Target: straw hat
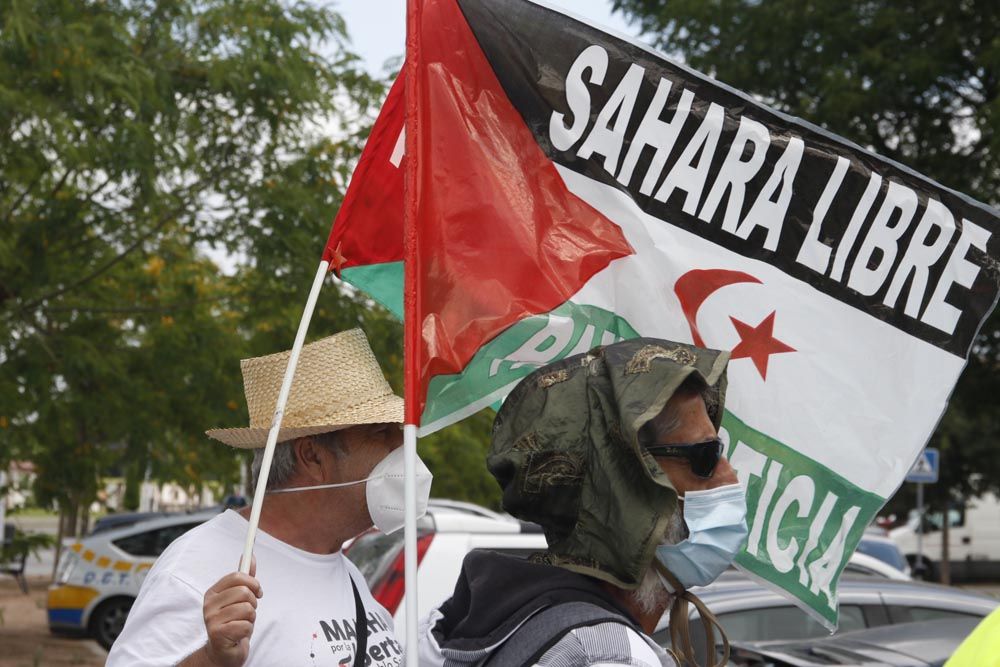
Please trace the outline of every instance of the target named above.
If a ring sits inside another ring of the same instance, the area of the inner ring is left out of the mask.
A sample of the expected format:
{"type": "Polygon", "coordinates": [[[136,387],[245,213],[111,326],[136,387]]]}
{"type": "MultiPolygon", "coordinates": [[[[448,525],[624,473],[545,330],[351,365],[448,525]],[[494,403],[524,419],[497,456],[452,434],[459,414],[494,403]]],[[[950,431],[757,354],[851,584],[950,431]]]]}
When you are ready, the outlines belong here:
{"type": "MultiPolygon", "coordinates": [[[[403,399],[395,395],[383,374],[364,334],[360,329],[352,329],[303,346],[300,355],[278,437],[279,443],[300,437],[339,430],[353,425],[383,423],[403,423],[403,399]]],[[[210,437],[237,448],[259,448],[265,446],[290,352],[285,352],[242,360],[241,365],[250,420],[250,428],[213,429],[205,432],[210,437]]]]}

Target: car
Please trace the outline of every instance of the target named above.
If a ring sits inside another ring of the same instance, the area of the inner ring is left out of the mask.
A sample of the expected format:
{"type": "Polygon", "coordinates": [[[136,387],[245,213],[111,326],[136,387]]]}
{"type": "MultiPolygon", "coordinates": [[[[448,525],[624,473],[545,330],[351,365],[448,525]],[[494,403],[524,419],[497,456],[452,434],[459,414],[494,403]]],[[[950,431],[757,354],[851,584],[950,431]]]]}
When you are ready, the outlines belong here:
{"type": "Polygon", "coordinates": [[[52,632],[85,634],[94,638],[104,649],[109,649],[120,632],[145,576],[155,560],[172,541],[189,530],[217,515],[217,510],[148,519],[130,526],[98,532],[72,544],[63,554],[54,583],[49,587],[47,601],[48,626],[52,632]]]}
{"type": "MultiPolygon", "coordinates": [[[[422,618],[450,597],[457,582],[465,554],[474,549],[487,549],[521,557],[545,550],[547,545],[541,527],[473,504],[431,498],[426,516],[418,520],[417,556],[418,564],[418,617],[422,618]]],[[[397,628],[402,628],[405,621],[403,543],[403,531],[388,535],[372,530],[357,537],[345,552],[365,577],[373,596],[392,614],[397,628]]],[[[908,576],[877,559],[863,554],[854,553],[850,558],[844,574],[908,581],[908,576]]]]}
{"type": "Polygon", "coordinates": [[[902,571],[878,558],[859,551],[856,551],[850,558],[844,569],[844,574],[855,574],[880,577],[904,581],[911,580],[911,576],[906,572],[902,571]]]}
{"type": "Polygon", "coordinates": [[[886,535],[878,535],[865,532],[856,548],[857,553],[865,554],[880,560],[892,567],[904,573],[908,576],[911,575],[911,566],[895,542],[886,535]]]}
{"type": "MultiPolygon", "coordinates": [[[[916,581],[903,581],[844,573],[839,582],[838,595],[840,611],[839,633],[843,633],[880,626],[921,621],[942,621],[955,618],[977,622],[990,613],[1000,604],[1000,600],[964,590],[916,581]]],[[[731,642],[766,641],[816,639],[830,634],[826,628],[786,598],[731,570],[708,586],[692,590],[715,615],[731,642]]],[[[699,663],[705,663],[705,637],[696,610],[692,610],[690,627],[692,643],[699,663]]],[[[659,623],[653,635],[653,639],[664,645],[669,645],[669,629],[666,616],[659,623]]]]}
{"type": "MultiPolygon", "coordinates": [[[[465,555],[475,549],[488,549],[524,558],[545,549],[547,545],[540,527],[474,504],[441,499],[430,499],[426,514],[418,520],[417,556],[418,564],[418,617],[422,618],[452,595],[465,555]]],[[[363,575],[374,597],[393,615],[395,627],[405,628],[403,530],[387,535],[373,529],[357,537],[345,552],[363,575]]]]}
{"type": "Polygon", "coordinates": [[[114,513],[106,515],[96,520],[89,534],[93,535],[118,528],[122,528],[155,518],[163,517],[169,514],[165,512],[150,511],[144,512],[114,513]]]}
{"type": "Polygon", "coordinates": [[[968,634],[976,627],[978,619],[968,617],[881,626],[818,639],[792,642],[761,642],[739,643],[733,646],[730,664],[742,667],[813,667],[819,665],[887,665],[893,667],[942,667],[968,634]]]}
{"type": "MultiPolygon", "coordinates": [[[[984,493],[981,497],[950,505],[947,514],[949,559],[951,581],[991,581],[1000,578],[1000,496],[992,493],[984,493]]],[[[945,515],[940,511],[926,512],[922,527],[924,533],[920,535],[921,522],[917,510],[911,510],[905,524],[891,530],[889,536],[905,556],[914,570],[931,580],[939,580],[941,567],[940,559],[944,534],[945,515]],[[918,553],[918,545],[922,550],[922,563],[918,553]]]]}

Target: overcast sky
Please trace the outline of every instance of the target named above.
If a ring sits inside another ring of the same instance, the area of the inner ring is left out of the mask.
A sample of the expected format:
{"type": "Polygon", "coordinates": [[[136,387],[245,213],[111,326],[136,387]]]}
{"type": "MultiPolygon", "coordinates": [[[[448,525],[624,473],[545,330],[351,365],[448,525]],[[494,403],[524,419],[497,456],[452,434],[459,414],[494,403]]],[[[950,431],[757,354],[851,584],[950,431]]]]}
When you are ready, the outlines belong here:
{"type": "MultiPolygon", "coordinates": [[[[405,0],[340,0],[334,3],[334,7],[344,18],[356,52],[363,57],[372,73],[381,73],[383,63],[389,58],[402,55],[404,49],[405,33],[405,0]]],[[[619,14],[612,14],[609,0],[548,0],[549,4],[565,8],[599,25],[631,35],[638,35],[638,30],[629,26],[619,14]]]]}

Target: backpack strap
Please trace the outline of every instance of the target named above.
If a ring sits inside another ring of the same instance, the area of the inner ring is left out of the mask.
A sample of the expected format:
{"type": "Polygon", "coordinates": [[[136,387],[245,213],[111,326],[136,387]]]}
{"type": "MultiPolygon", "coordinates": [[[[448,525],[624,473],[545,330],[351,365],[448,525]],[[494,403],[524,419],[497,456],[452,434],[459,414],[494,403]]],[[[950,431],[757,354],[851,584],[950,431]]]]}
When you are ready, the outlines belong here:
{"type": "Polygon", "coordinates": [[[355,626],[356,636],[356,649],[355,654],[354,667],[364,667],[367,659],[367,646],[368,632],[367,617],[362,599],[353,577],[348,573],[349,578],[352,586],[356,609],[356,622],[355,626]]]}
{"type": "Polygon", "coordinates": [[[577,628],[592,626],[608,622],[615,622],[636,630],[635,624],[624,616],[592,603],[575,601],[557,604],[546,608],[529,618],[504,640],[503,644],[480,663],[480,667],[485,667],[490,664],[501,665],[535,665],[547,651],[557,644],[565,635],[577,628]]]}

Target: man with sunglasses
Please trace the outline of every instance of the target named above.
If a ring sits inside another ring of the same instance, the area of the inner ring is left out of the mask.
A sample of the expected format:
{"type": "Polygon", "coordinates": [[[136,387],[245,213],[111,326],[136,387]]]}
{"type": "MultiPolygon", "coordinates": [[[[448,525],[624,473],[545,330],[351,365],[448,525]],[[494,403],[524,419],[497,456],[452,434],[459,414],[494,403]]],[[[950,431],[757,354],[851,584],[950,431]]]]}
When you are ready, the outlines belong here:
{"type": "Polygon", "coordinates": [[[708,665],[715,665],[715,619],[687,589],[710,582],[729,566],[746,537],[745,499],[718,435],[725,401],[727,353],[664,340],[640,338],[598,348],[536,370],[515,388],[496,417],[488,466],[503,490],[503,507],[516,517],[542,525],[546,535],[548,550],[527,560],[477,551],[468,554],[454,596],[423,621],[419,651],[421,665],[463,664],[512,665],[661,665],[694,664],[687,624],[689,602],[696,605],[706,626],[708,665]],[[668,607],[671,611],[672,656],[649,638],[668,607]]]}

